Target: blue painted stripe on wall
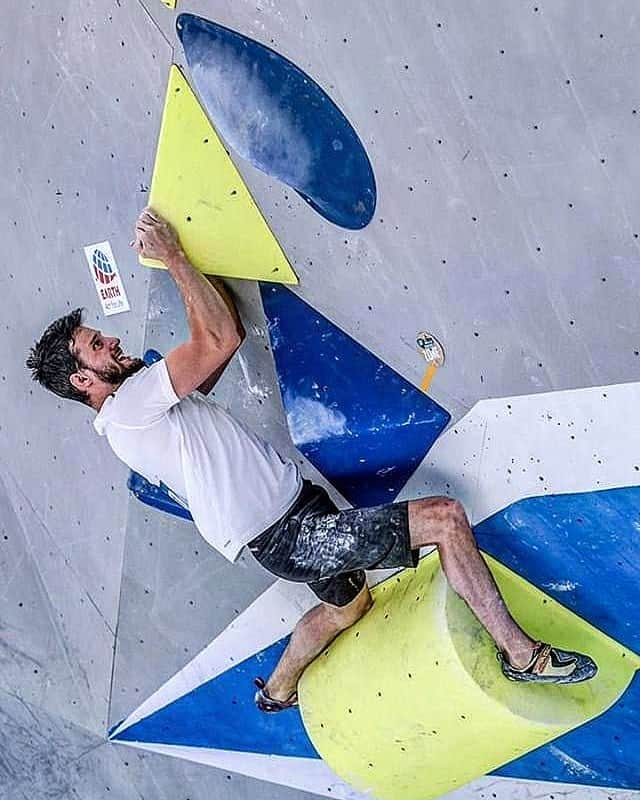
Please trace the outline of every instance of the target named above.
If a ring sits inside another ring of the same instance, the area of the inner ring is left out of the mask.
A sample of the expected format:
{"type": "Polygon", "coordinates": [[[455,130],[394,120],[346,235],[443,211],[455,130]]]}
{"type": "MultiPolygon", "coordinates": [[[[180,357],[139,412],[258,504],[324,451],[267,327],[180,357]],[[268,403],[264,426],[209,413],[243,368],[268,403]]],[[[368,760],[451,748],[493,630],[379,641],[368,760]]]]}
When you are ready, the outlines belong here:
{"type": "Polygon", "coordinates": [[[114,737],[115,741],[131,741],[200,747],[285,756],[320,758],[305,731],[299,710],[294,709],[278,714],[266,714],[258,710],[254,703],[253,679],[258,676],[268,678],[289,641],[286,637],[126,729],[114,737]]]}
{"type": "Polygon", "coordinates": [[[351,504],[358,507],[373,506],[393,501],[450,420],[448,412],[296,295],[285,287],[261,284],[261,293],[267,318],[278,378],[292,439],[298,448],[351,504]]]}

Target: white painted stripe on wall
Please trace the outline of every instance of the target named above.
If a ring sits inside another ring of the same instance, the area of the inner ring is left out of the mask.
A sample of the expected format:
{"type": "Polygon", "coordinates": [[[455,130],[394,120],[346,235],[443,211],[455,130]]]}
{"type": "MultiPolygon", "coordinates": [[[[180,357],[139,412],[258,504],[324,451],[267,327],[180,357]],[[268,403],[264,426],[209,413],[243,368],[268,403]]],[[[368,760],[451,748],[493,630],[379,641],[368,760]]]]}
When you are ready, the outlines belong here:
{"type": "Polygon", "coordinates": [[[297,758],[203,748],[132,742],[118,742],[118,743],[144,750],[179,758],[215,767],[273,783],[342,800],[369,800],[370,796],[356,791],[337,777],[324,762],[318,759],[297,758]]]}

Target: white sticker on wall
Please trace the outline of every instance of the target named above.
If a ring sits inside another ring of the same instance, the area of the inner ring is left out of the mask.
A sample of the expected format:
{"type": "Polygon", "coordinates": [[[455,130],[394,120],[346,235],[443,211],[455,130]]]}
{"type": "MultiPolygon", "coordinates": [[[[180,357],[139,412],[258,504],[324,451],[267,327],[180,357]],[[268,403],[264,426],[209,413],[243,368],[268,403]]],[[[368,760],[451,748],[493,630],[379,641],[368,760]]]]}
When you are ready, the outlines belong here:
{"type": "Polygon", "coordinates": [[[109,242],[105,241],[97,244],[90,245],[84,248],[85,253],[89,266],[102,306],[104,315],[107,316],[131,310],[130,309],[123,284],[109,242]]]}

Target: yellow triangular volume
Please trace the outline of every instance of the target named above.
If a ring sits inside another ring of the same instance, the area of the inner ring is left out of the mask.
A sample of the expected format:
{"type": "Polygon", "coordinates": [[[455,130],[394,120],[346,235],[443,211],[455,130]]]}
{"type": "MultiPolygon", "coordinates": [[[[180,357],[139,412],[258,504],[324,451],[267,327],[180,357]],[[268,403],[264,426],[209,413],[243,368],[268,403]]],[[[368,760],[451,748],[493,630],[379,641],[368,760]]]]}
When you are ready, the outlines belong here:
{"type": "MultiPolygon", "coordinates": [[[[183,248],[191,263],[203,273],[227,277],[296,284],[298,280],[278,242],[265,221],[244,182],[181,71],[174,64],[171,69],[150,194],[149,204],[176,227],[183,248]]],[[[163,263],[142,257],[141,263],[154,267],[163,267],[163,263]]]]}
{"type": "Polygon", "coordinates": [[[165,5],[172,9],[175,9],[177,4],[177,0],[161,0],[165,5]]]}

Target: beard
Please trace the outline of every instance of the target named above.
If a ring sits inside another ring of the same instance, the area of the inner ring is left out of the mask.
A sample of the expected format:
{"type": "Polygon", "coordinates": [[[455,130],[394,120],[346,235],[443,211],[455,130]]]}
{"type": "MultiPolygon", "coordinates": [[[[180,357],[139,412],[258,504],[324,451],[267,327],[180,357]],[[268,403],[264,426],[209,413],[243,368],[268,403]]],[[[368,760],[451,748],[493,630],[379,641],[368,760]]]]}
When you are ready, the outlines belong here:
{"type": "Polygon", "coordinates": [[[125,363],[121,363],[110,365],[104,369],[95,373],[100,380],[113,386],[118,386],[128,378],[139,372],[142,368],[146,366],[144,360],[138,358],[134,358],[125,363]]]}

